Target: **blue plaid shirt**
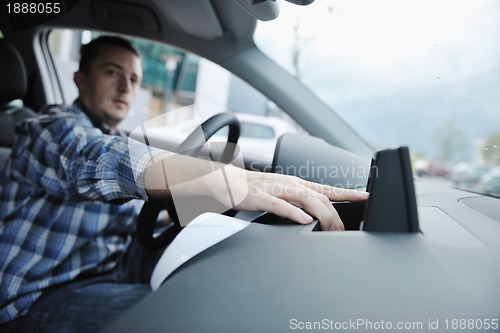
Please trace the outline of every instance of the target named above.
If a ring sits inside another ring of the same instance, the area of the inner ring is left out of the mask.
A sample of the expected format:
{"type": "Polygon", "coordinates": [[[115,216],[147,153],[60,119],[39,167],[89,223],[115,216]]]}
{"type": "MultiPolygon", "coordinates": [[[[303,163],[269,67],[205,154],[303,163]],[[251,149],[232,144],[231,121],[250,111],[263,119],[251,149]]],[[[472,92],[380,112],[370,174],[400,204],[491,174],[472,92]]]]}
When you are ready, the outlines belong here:
{"type": "Polygon", "coordinates": [[[109,135],[104,127],[89,118],[76,101],[73,106],[47,108],[45,115],[20,123],[16,129],[18,136],[10,158],[0,176],[0,323],[5,323],[25,314],[45,289],[74,279],[81,273],[97,273],[109,270],[115,267],[130,243],[140,203],[136,199],[147,199],[143,181],[143,172],[150,159],[159,151],[117,135],[109,135]]]}

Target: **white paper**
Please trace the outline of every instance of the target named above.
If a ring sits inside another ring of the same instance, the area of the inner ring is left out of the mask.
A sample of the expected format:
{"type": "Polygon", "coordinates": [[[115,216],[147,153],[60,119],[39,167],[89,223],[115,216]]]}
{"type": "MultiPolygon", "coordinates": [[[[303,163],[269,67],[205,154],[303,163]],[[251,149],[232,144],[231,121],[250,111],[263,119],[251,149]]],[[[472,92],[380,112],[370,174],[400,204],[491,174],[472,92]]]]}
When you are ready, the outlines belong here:
{"type": "Polygon", "coordinates": [[[179,267],[190,259],[212,246],[242,230],[250,224],[250,222],[231,217],[213,213],[204,213],[196,218],[183,229],[165,250],[158,262],[151,276],[151,287],[153,291],[157,290],[168,276],[179,267]]]}

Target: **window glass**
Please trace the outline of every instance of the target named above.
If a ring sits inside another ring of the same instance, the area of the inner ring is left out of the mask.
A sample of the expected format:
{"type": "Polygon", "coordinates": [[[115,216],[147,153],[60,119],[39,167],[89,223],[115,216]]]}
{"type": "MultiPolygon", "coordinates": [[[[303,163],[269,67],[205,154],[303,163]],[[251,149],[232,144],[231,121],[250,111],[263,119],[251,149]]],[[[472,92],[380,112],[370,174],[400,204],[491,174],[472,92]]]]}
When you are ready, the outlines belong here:
{"type": "Polygon", "coordinates": [[[364,137],[376,149],[407,145],[412,153],[414,170],[418,176],[475,191],[492,191],[487,183],[498,174],[500,166],[500,123],[498,119],[500,100],[500,45],[497,40],[500,33],[500,2],[495,0],[474,1],[466,0],[413,0],[409,1],[391,0],[321,0],[304,7],[282,2],[280,16],[274,21],[258,22],[254,40],[257,46],[271,58],[294,75],[364,137]]]}

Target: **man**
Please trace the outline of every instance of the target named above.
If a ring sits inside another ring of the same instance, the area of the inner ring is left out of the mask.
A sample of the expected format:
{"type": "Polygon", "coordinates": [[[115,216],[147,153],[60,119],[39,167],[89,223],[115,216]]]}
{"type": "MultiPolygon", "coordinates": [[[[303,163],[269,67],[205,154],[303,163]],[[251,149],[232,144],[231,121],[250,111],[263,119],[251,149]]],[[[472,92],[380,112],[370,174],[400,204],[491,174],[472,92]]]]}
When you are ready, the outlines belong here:
{"type": "Polygon", "coordinates": [[[151,271],[160,253],[146,251],[140,248],[133,238],[137,213],[137,200],[147,200],[151,197],[169,197],[172,183],[182,195],[201,194],[211,196],[229,208],[268,211],[304,224],[312,221],[312,215],[319,219],[323,229],[342,230],[343,225],[329,200],[365,200],[366,194],[309,183],[293,177],[247,171],[231,166],[225,166],[232,191],[244,193],[240,201],[230,200],[225,184],[209,181],[209,177],[198,177],[211,168],[210,162],[173,154],[130,141],[123,137],[117,127],[127,115],[134,102],[142,77],[141,61],[138,53],[127,40],[104,35],[81,47],[80,69],[73,76],[79,91],[79,97],[72,106],[47,107],[43,116],[23,122],[18,127],[18,140],[1,176],[0,205],[0,264],[1,268],[0,295],[0,322],[2,331],[28,332],[42,329],[48,332],[97,332],[111,320],[151,291],[148,284],[151,271]],[[198,180],[196,185],[183,186],[180,179],[198,180]],[[168,165],[168,178],[163,172],[168,165]]]}

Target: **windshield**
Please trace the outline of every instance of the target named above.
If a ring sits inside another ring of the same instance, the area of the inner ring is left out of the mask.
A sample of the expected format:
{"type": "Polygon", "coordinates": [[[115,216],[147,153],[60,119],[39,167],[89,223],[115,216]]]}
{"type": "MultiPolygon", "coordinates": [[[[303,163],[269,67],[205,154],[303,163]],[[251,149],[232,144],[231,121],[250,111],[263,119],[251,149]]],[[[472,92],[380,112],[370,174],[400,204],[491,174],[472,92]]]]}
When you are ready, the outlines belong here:
{"type": "Polygon", "coordinates": [[[412,153],[413,166],[416,176],[438,179],[467,189],[499,195],[500,135],[500,45],[497,40],[500,35],[500,2],[495,0],[425,0],[411,1],[389,0],[321,0],[304,7],[282,2],[280,17],[273,21],[258,23],[254,41],[262,51],[294,75],[324,101],[376,149],[407,145],[412,153]]]}

